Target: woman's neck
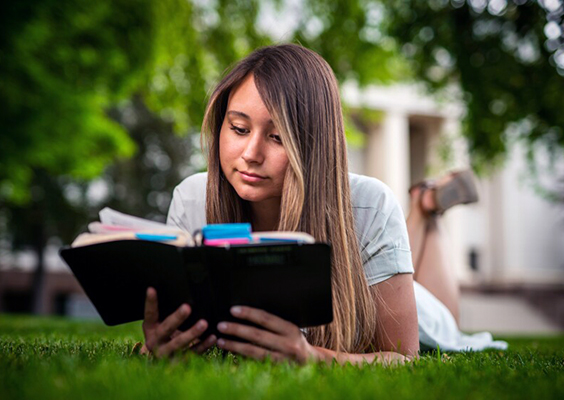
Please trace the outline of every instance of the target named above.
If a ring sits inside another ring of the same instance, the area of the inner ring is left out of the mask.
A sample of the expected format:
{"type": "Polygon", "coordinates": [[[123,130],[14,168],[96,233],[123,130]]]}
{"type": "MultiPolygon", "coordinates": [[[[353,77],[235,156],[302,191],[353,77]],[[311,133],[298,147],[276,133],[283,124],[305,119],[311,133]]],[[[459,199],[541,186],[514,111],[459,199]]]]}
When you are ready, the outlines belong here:
{"type": "Polygon", "coordinates": [[[279,221],[281,198],[274,198],[258,202],[251,202],[252,224],[253,231],[259,232],[262,231],[272,231],[277,229],[279,221]]]}

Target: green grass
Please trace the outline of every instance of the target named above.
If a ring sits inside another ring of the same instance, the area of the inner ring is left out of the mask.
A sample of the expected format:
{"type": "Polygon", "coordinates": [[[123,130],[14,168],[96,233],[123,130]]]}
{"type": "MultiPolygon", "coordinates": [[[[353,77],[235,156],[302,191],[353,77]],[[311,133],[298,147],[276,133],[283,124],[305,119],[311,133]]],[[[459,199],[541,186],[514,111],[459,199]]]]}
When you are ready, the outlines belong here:
{"type": "Polygon", "coordinates": [[[318,400],[348,398],[436,398],[499,399],[564,398],[564,336],[536,338],[507,338],[511,348],[505,352],[495,351],[449,354],[448,359],[435,353],[425,355],[418,361],[399,367],[385,368],[379,365],[351,366],[311,364],[303,366],[254,361],[231,356],[224,358],[214,351],[204,356],[187,355],[171,360],[152,360],[130,353],[134,343],[142,339],[140,324],[136,323],[110,328],[99,323],[74,321],[58,318],[43,318],[0,315],[0,399],[98,399],[107,400],[115,398],[152,399],[244,398],[249,399],[272,398],[309,398],[318,400]]]}

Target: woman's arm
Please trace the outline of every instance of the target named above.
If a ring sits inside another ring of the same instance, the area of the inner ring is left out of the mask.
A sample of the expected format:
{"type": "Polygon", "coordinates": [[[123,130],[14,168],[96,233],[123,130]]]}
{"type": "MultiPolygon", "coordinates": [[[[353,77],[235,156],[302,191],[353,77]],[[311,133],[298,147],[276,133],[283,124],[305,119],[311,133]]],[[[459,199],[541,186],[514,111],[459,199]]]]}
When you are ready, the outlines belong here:
{"type": "Polygon", "coordinates": [[[399,364],[411,359],[411,358],[395,352],[389,352],[381,351],[383,352],[358,354],[354,353],[340,353],[321,347],[315,347],[315,348],[319,354],[318,361],[323,361],[330,364],[335,360],[340,364],[350,363],[354,365],[361,365],[365,363],[380,363],[386,365],[399,364]]]}
{"type": "Polygon", "coordinates": [[[418,325],[413,286],[412,274],[397,274],[391,278],[376,285],[371,286],[370,290],[376,305],[377,318],[380,322],[377,336],[375,340],[375,352],[363,354],[339,353],[320,347],[316,347],[317,352],[321,355],[321,359],[327,362],[332,362],[334,358],[339,363],[349,362],[353,364],[380,362],[387,364],[401,362],[417,356],[419,351],[418,325]]]}
{"type": "Polygon", "coordinates": [[[398,274],[376,285],[371,286],[370,290],[374,299],[376,306],[377,317],[380,323],[375,346],[377,350],[397,352],[407,356],[416,356],[419,351],[418,321],[413,284],[413,274],[398,274]]]}
{"type": "Polygon", "coordinates": [[[341,353],[319,347],[315,347],[324,362],[332,362],[334,358],[340,363],[349,362],[353,364],[380,362],[387,364],[401,362],[417,356],[419,351],[418,322],[414,294],[412,274],[397,274],[383,282],[369,287],[376,305],[377,317],[379,321],[379,327],[375,341],[375,352],[363,354],[341,353]]]}

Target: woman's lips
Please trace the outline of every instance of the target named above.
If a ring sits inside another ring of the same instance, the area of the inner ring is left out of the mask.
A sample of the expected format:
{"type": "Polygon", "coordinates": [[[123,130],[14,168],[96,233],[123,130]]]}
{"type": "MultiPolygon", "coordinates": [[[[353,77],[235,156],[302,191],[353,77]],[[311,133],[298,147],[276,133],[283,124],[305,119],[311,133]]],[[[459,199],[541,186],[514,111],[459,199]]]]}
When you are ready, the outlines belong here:
{"type": "Polygon", "coordinates": [[[238,172],[243,180],[244,181],[252,183],[260,182],[266,179],[266,177],[261,176],[257,174],[252,173],[243,171],[238,171],[238,172]]]}

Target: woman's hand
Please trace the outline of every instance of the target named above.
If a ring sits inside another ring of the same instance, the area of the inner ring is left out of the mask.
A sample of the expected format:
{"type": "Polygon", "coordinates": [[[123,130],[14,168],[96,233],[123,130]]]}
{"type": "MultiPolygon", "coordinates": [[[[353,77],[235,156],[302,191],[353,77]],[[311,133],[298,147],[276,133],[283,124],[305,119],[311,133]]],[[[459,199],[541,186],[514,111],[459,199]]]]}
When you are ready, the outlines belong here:
{"type": "Polygon", "coordinates": [[[217,327],[220,332],[245,339],[252,343],[244,343],[223,339],[217,340],[217,345],[223,349],[246,356],[261,360],[269,356],[275,361],[292,360],[302,364],[310,360],[316,361],[321,359],[321,354],[316,348],[309,344],[299,328],[294,324],[262,310],[244,306],[236,306],[231,308],[232,315],[240,319],[244,319],[266,328],[266,330],[231,322],[220,322],[217,327]]]}
{"type": "Polygon", "coordinates": [[[212,334],[201,343],[198,339],[206,329],[208,325],[205,320],[199,320],[196,324],[186,331],[182,332],[177,329],[189,316],[191,313],[190,305],[186,304],[181,305],[178,309],[163,321],[159,322],[157,294],[155,288],[148,287],[146,296],[144,321],[142,325],[145,338],[145,343],[139,353],[144,354],[151,353],[157,357],[167,357],[184,348],[189,348],[200,355],[216,342],[216,337],[212,334]]]}

